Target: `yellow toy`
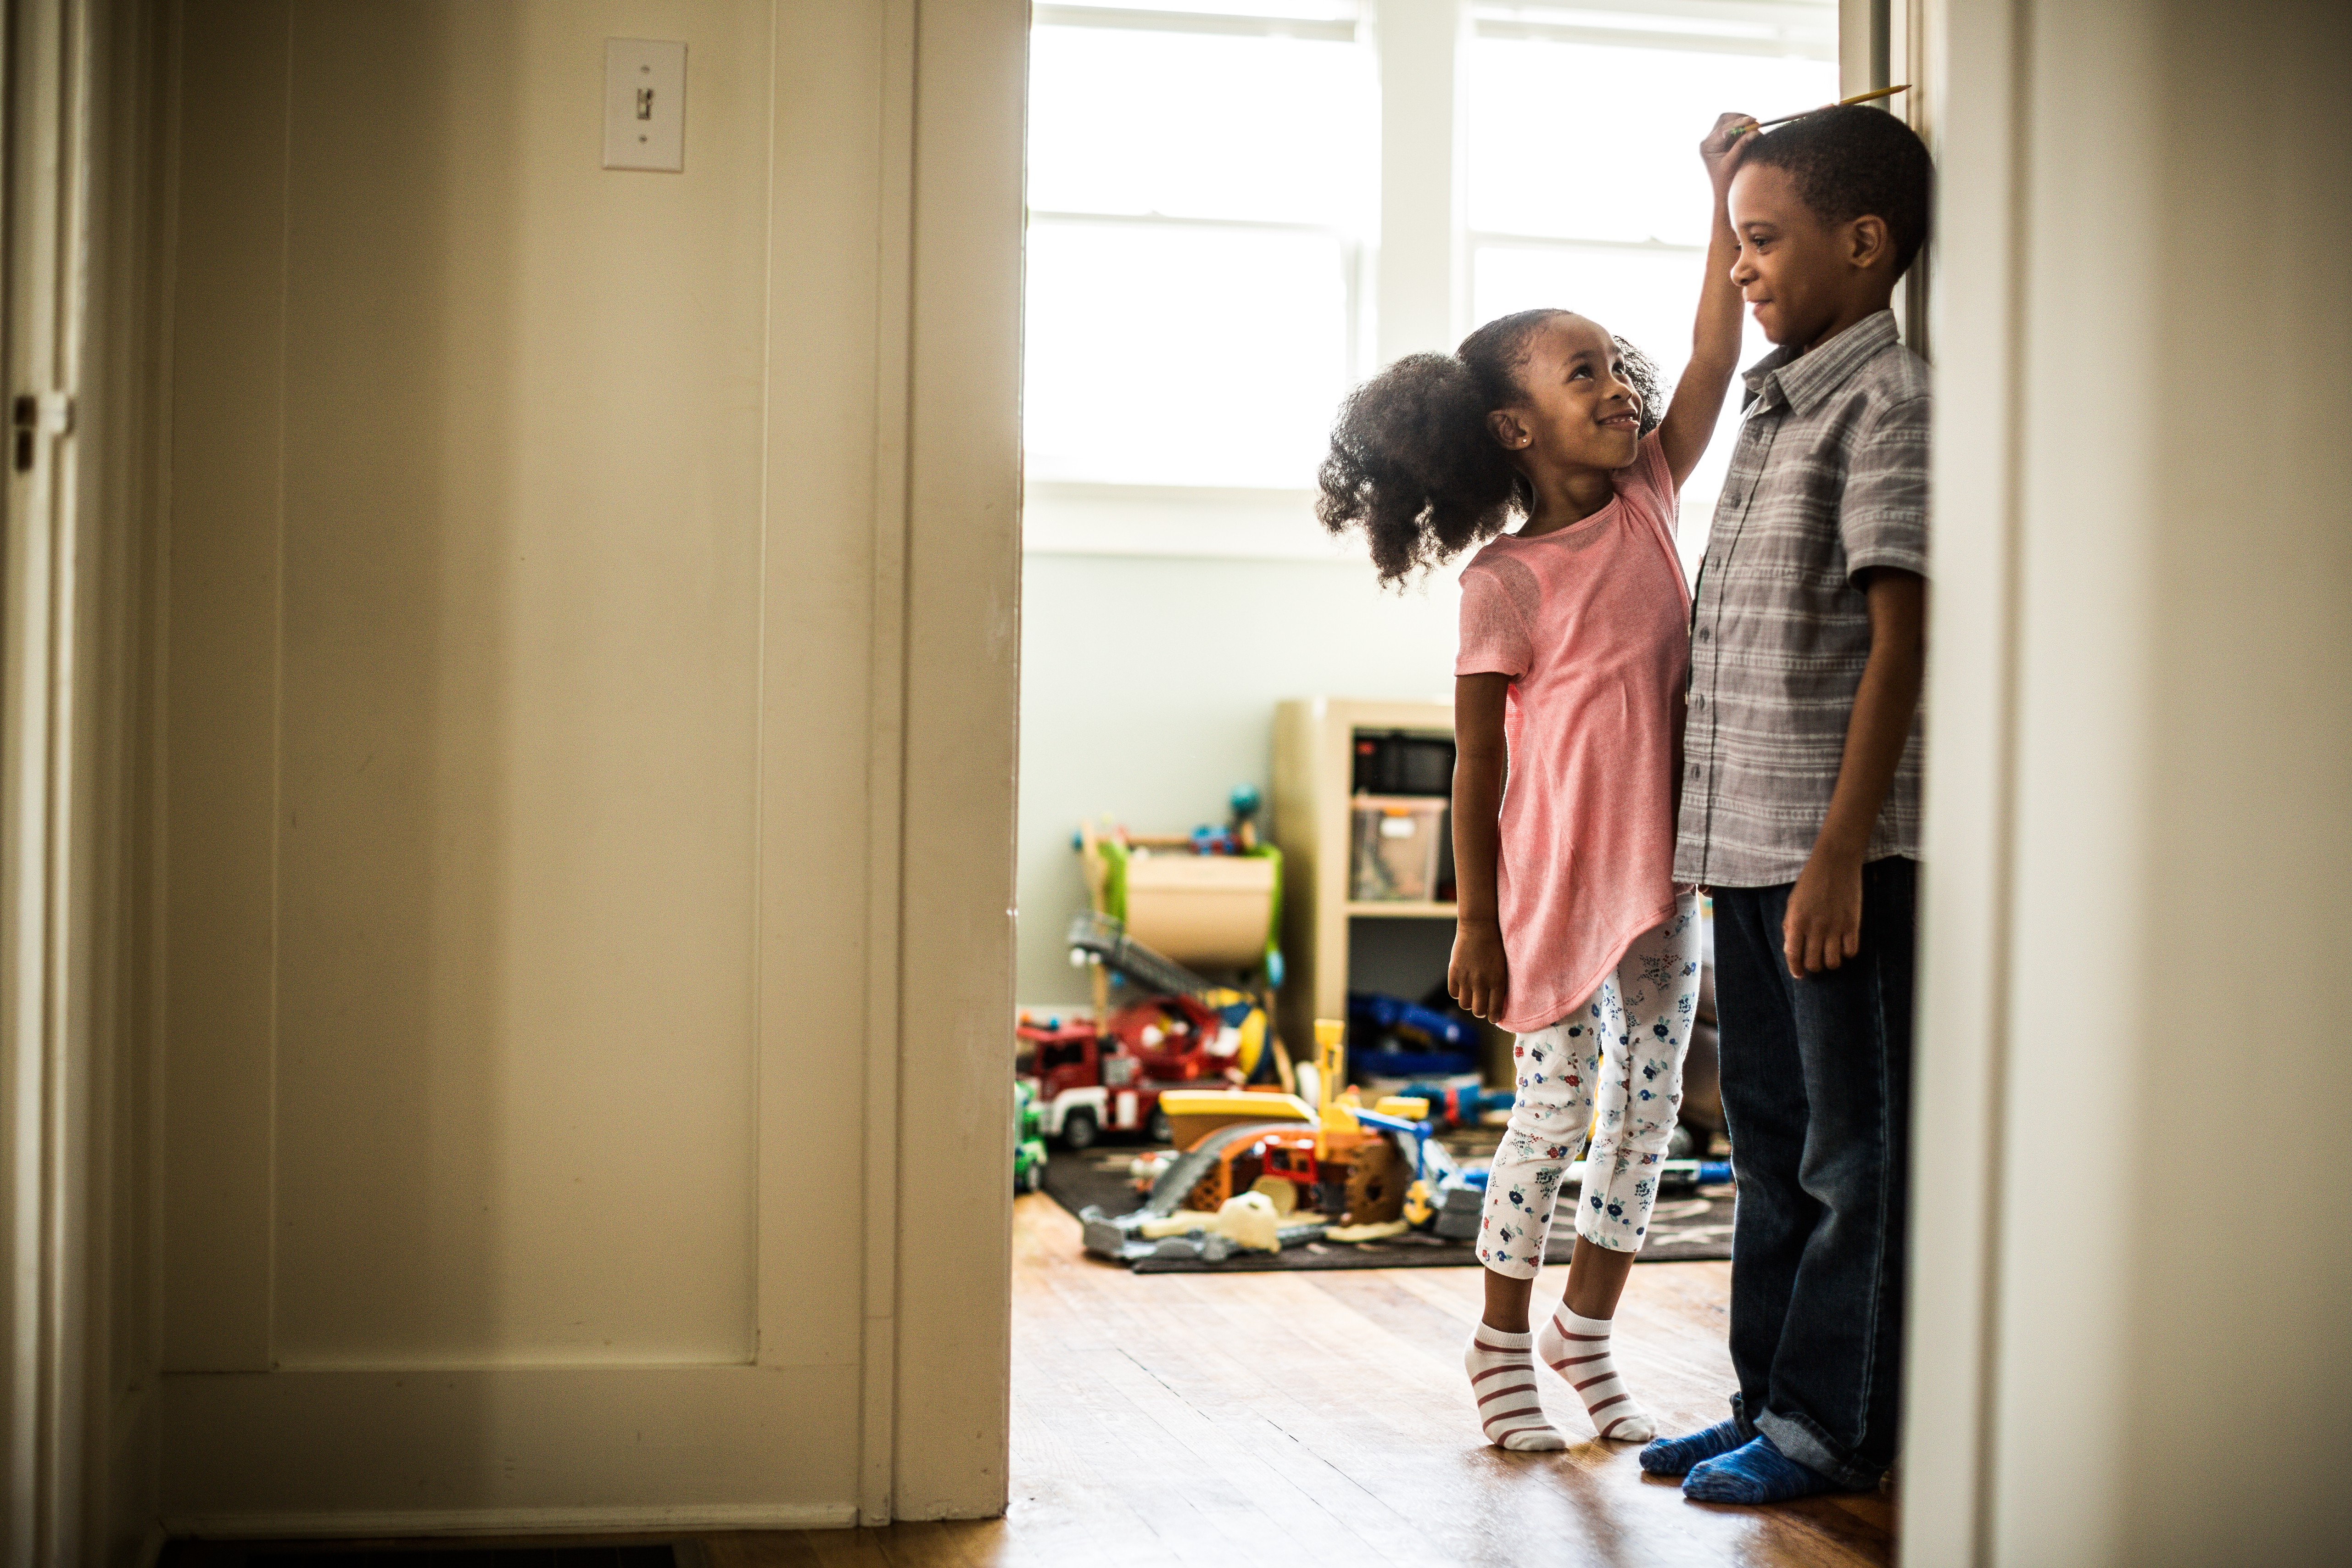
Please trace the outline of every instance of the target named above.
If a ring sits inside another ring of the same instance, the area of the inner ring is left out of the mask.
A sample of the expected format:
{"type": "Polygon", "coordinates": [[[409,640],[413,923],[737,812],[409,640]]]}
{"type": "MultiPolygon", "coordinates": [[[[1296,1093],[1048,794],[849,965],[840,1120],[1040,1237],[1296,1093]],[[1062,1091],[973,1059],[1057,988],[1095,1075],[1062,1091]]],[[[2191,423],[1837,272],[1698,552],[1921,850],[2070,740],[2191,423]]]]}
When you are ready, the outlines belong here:
{"type": "Polygon", "coordinates": [[[1317,1054],[1318,1103],[1317,1124],[1318,1128],[1317,1152],[1318,1162],[1332,1158],[1332,1133],[1358,1134],[1361,1126],[1340,1102],[1337,1086],[1343,1081],[1345,1058],[1344,1021],[1320,1018],[1314,1023],[1317,1054]]]}
{"type": "Polygon", "coordinates": [[[1161,1092],[1157,1104],[1168,1120],[1171,1142],[1181,1149],[1190,1149],[1204,1136],[1222,1128],[1245,1122],[1295,1121],[1310,1126],[1317,1122],[1316,1111],[1295,1094],[1234,1090],[1170,1090],[1161,1092]]]}

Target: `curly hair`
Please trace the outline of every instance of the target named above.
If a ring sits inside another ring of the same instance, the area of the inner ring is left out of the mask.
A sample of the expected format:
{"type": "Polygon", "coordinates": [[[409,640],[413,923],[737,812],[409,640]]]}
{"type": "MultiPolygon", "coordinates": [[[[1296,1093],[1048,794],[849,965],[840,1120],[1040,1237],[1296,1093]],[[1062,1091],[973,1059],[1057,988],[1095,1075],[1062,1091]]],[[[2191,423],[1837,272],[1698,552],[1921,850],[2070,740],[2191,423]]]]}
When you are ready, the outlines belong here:
{"type": "Polygon", "coordinates": [[[1787,172],[1801,201],[1826,224],[1841,224],[1866,214],[1883,219],[1895,251],[1896,277],[1907,269],[1928,236],[1933,165],[1924,142],[1906,123],[1879,108],[1843,105],[1812,113],[1761,135],[1746,157],[1747,165],[1779,167],[1787,172]]]}
{"type": "MultiPolygon", "coordinates": [[[[1524,401],[1518,377],[1538,328],[1566,310],[1542,308],[1499,318],[1471,333],[1453,354],[1422,353],[1405,356],[1355,390],[1341,406],[1319,474],[1318,520],[1336,536],[1360,526],[1382,585],[1399,584],[1418,570],[1427,570],[1498,533],[1534,507],[1533,488],[1487,428],[1487,413],[1524,401]]],[[[1625,378],[1641,395],[1640,432],[1647,434],[1660,420],[1664,389],[1655,365],[1622,339],[1612,340],[1625,360],[1625,378]]]]}

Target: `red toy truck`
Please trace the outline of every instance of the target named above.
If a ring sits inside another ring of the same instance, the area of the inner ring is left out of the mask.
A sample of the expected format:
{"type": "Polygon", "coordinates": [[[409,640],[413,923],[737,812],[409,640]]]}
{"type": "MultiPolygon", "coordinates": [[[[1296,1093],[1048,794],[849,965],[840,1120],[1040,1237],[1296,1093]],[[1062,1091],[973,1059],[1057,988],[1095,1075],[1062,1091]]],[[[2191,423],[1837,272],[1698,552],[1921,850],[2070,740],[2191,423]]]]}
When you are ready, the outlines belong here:
{"type": "Polygon", "coordinates": [[[1033,1082],[1045,1134],[1073,1150],[1084,1150],[1106,1131],[1143,1132],[1152,1142],[1168,1142],[1171,1128],[1157,1102],[1162,1090],[1192,1086],[1227,1075],[1234,1051],[1216,1013],[1189,997],[1163,995],[1132,1004],[1112,1015],[1107,1037],[1088,1019],[1022,1015],[1015,1032],[1024,1051],[1034,1053],[1033,1082]]]}

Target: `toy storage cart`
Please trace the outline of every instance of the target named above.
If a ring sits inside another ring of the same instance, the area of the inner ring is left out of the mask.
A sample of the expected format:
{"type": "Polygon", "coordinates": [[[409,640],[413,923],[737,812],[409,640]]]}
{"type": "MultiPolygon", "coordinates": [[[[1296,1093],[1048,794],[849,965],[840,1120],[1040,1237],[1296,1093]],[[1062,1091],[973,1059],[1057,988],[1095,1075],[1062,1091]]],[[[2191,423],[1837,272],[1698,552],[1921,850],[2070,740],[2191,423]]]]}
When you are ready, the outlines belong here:
{"type": "MultiPolygon", "coordinates": [[[[1079,831],[1084,872],[1093,911],[1123,923],[1126,934],[1139,943],[1187,967],[1211,972],[1262,972],[1268,991],[1279,983],[1278,941],[1285,862],[1281,851],[1267,843],[1243,854],[1197,854],[1187,839],[1129,836],[1123,842],[1087,824],[1079,831]]],[[[1097,964],[1093,976],[1097,1018],[1107,1017],[1107,974],[1097,964]]]]}

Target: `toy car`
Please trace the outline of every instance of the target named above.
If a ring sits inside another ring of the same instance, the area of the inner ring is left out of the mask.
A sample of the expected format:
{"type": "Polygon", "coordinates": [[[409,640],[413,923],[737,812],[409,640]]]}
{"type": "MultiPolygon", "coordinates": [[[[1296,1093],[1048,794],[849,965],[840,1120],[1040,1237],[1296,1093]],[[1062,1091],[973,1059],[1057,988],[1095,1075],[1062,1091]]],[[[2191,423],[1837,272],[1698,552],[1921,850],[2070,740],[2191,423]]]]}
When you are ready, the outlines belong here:
{"type": "Polygon", "coordinates": [[[1041,1133],[1041,1118],[1034,1092],[1026,1081],[1014,1081],[1014,1129],[1013,1181],[1016,1193],[1034,1193],[1042,1188],[1048,1155],[1041,1133]]]}

